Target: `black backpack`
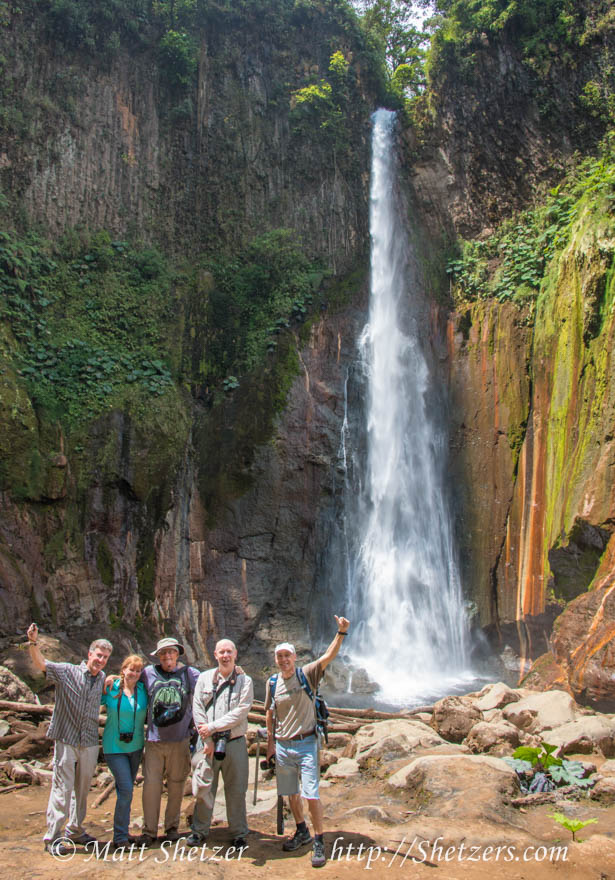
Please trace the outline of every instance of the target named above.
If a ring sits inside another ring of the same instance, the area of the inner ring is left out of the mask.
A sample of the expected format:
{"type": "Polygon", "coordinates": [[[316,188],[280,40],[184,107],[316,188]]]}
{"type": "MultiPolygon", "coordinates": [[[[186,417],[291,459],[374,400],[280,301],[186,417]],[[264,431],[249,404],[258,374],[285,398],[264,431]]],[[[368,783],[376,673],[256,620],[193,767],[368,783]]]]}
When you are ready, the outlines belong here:
{"type": "Polygon", "coordinates": [[[150,716],[156,726],[165,727],[175,724],[182,720],[190,703],[191,695],[191,684],[189,676],[189,667],[183,666],[171,673],[164,672],[160,666],[155,666],[156,678],[149,691],[150,716]]]}
{"type": "MultiPolygon", "coordinates": [[[[328,743],[328,723],[329,711],[324,698],[317,689],[316,694],[313,693],[302,667],[296,667],[296,675],[300,685],[314,705],[317,734],[323,736],[325,743],[328,743]]],[[[270,677],[269,683],[271,703],[273,708],[275,701],[275,692],[278,676],[278,672],[270,677]]]]}

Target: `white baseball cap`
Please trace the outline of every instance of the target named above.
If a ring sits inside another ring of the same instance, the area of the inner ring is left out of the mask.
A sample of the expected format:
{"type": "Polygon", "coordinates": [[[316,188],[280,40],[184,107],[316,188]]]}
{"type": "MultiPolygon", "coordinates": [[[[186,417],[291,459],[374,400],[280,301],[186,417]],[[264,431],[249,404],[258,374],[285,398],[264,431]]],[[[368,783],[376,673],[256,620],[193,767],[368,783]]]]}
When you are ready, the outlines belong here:
{"type": "Polygon", "coordinates": [[[296,654],[295,648],[293,644],[286,642],[284,642],[277,645],[275,649],[275,654],[282,650],[287,651],[293,654],[296,654]]]}

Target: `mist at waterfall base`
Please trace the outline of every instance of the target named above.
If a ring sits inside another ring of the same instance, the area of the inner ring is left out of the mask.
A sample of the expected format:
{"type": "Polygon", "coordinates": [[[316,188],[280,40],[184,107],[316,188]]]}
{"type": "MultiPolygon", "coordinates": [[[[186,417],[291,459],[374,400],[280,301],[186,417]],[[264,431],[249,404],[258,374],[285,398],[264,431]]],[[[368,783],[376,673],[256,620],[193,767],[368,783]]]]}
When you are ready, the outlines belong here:
{"type": "Polygon", "coordinates": [[[429,326],[427,305],[422,290],[406,224],[407,214],[398,185],[399,175],[395,147],[395,113],[379,109],[373,117],[370,223],[371,248],[369,317],[359,341],[357,359],[346,384],[357,386],[347,399],[340,453],[345,475],[343,527],[347,616],[353,619],[353,629],[343,652],[348,665],[349,693],[353,692],[354,669],[362,669],[378,688],[369,701],[395,706],[419,704],[447,694],[469,691],[478,678],[469,665],[469,633],[457,564],[445,483],[445,468],[447,457],[446,402],[436,376],[428,343],[422,341],[420,328],[429,326]],[[365,401],[359,416],[350,412],[350,399],[365,401]]]}

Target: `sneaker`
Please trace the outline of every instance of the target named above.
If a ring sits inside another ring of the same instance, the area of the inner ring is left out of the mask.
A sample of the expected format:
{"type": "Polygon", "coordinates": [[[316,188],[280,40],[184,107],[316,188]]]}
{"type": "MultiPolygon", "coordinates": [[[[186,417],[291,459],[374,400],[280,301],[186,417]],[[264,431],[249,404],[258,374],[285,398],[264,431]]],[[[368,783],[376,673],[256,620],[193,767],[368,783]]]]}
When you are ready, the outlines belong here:
{"type": "Polygon", "coordinates": [[[293,837],[287,840],[283,843],[282,848],[285,851],[293,851],[301,847],[312,843],[313,839],[307,827],[305,831],[300,831],[297,829],[293,837]]]}
{"type": "Polygon", "coordinates": [[[175,842],[187,836],[185,834],[181,833],[175,828],[171,828],[164,832],[163,840],[166,841],[175,842]]]}
{"type": "Polygon", "coordinates": [[[136,837],[135,841],[136,846],[148,848],[152,846],[156,842],[156,838],[149,834],[144,833],[136,837]]]}
{"type": "Polygon", "coordinates": [[[326,861],[324,842],[320,840],[314,839],[311,861],[312,867],[321,867],[325,865],[326,861]]]}
{"type": "Polygon", "coordinates": [[[186,840],[186,844],[191,847],[198,846],[202,846],[206,841],[206,836],[198,833],[193,830],[189,835],[186,840]]]}
{"type": "Polygon", "coordinates": [[[74,853],[74,847],[67,846],[62,839],[57,839],[53,841],[45,841],[45,851],[49,852],[54,858],[66,856],[74,853]]]}
{"type": "Polygon", "coordinates": [[[84,832],[83,834],[77,837],[71,837],[70,840],[74,843],[81,846],[85,846],[89,844],[97,842],[97,838],[89,834],[84,832]]]}

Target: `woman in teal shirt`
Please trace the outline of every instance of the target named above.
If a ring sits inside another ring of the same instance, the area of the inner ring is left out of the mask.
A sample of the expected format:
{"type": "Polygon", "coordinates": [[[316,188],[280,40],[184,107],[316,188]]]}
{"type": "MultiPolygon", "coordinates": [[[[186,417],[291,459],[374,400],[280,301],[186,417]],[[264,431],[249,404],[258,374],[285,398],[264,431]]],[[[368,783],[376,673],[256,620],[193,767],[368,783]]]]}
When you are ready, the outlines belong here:
{"type": "Polygon", "coordinates": [[[138,655],[130,655],[123,661],[119,677],[102,697],[102,703],[108,708],[102,743],[106,761],[114,776],[117,796],[114,817],[114,827],[113,844],[117,847],[129,845],[133,841],[128,832],[134,784],[144,746],[144,727],[147,711],[147,691],[144,684],[138,681],[145,663],[138,655]]]}

